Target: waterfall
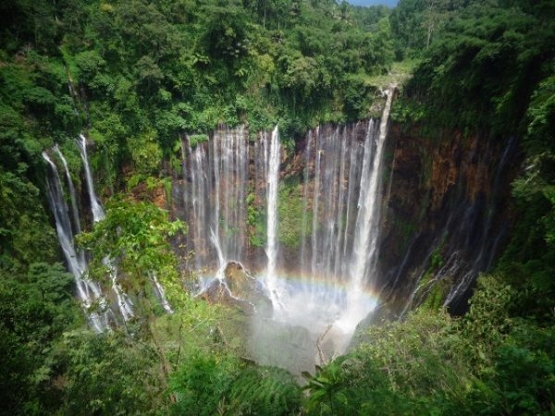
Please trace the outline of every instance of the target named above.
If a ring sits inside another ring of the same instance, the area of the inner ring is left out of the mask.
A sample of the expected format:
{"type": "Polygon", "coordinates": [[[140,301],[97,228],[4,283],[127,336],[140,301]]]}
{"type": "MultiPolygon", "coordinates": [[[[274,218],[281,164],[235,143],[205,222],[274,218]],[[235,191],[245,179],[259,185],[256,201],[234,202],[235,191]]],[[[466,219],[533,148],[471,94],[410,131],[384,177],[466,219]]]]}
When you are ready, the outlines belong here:
{"type": "MultiPolygon", "coordinates": [[[[315,183],[312,200],[313,209],[312,236],[312,241],[311,239],[312,247],[311,272],[313,276],[317,276],[318,244],[318,238],[316,231],[318,228],[318,224],[320,185],[321,160],[322,150],[317,148],[315,159],[316,157],[315,166],[315,183]]],[[[318,128],[315,135],[316,139],[319,137],[319,130],[318,128]]]]}
{"type": "MultiPolygon", "coordinates": [[[[387,97],[376,139],[367,136],[365,146],[358,207],[359,209],[356,221],[352,263],[349,272],[349,281],[347,295],[347,309],[339,321],[339,325],[348,333],[354,332],[357,324],[369,314],[368,306],[361,297],[365,287],[367,279],[376,273],[375,267],[377,260],[378,238],[380,217],[381,191],[380,187],[382,170],[382,155],[387,133],[387,127],[394,90],[390,89],[385,92],[387,97]]],[[[368,131],[371,135],[373,131],[370,125],[368,131]]]]}
{"type": "Polygon", "coordinates": [[[80,221],[79,213],[76,200],[74,184],[73,184],[67,162],[64,156],[60,150],[58,145],[56,144],[53,149],[62,162],[63,164],[69,191],[70,195],[71,206],[71,210],[73,215],[73,224],[74,226],[73,235],[77,235],[81,232],[80,221]]]}
{"type": "Polygon", "coordinates": [[[209,240],[209,236],[207,232],[210,226],[206,217],[209,194],[207,179],[204,169],[207,157],[203,146],[197,146],[194,150],[189,146],[189,152],[190,158],[189,163],[191,173],[192,185],[190,188],[190,193],[187,198],[187,193],[184,194],[189,204],[189,210],[192,214],[189,220],[191,229],[189,245],[194,252],[195,258],[196,269],[201,270],[208,265],[209,255],[206,244],[209,240]]]}
{"type": "MultiPolygon", "coordinates": [[[[94,223],[101,221],[105,218],[105,213],[103,208],[99,202],[95,192],[93,179],[86,148],[86,139],[84,135],[80,135],[80,140],[77,141],[85,171],[85,176],[88,193],[91,205],[91,209],[94,223]]],[[[111,285],[112,289],[116,296],[118,309],[122,317],[126,321],[133,317],[132,304],[129,298],[122,290],[117,281],[117,269],[112,259],[106,257],[101,261],[107,269],[110,277],[111,285]]]]}
{"type": "Polygon", "coordinates": [[[247,138],[242,127],[237,131],[223,130],[217,132],[213,141],[213,147],[215,190],[216,203],[212,225],[215,235],[225,260],[238,260],[243,256],[244,242],[245,206],[245,186],[247,179],[248,153],[247,138]]]}
{"type": "Polygon", "coordinates": [[[267,184],[267,239],[266,252],[268,259],[266,276],[266,280],[271,298],[276,306],[280,304],[277,298],[276,275],[276,263],[278,246],[277,241],[278,220],[277,209],[280,159],[281,154],[278,130],[277,125],[272,132],[269,142],[269,145],[265,139],[266,148],[267,184]]]}
{"type": "MultiPolygon", "coordinates": [[[[466,208],[471,214],[465,213],[464,217],[469,217],[472,221],[463,221],[459,223],[460,238],[476,227],[475,223],[479,223],[479,233],[472,238],[466,234],[466,248],[471,253],[467,261],[460,260],[461,254],[456,251],[449,256],[444,267],[437,274],[437,279],[458,277],[447,293],[443,306],[448,307],[456,306],[464,297],[480,272],[488,272],[491,268],[499,248],[499,243],[506,231],[506,227],[501,226],[501,230],[496,230],[493,223],[496,218],[500,197],[502,178],[505,174],[511,159],[511,155],[515,152],[517,141],[514,136],[508,138],[498,162],[493,172],[493,179],[489,199],[490,197],[489,207],[476,205],[466,208]],[[477,213],[485,211],[483,219],[477,213]],[[451,271],[447,266],[451,266],[451,271]]],[[[456,222],[449,221],[446,230],[457,228],[450,226],[456,222]]],[[[484,156],[488,160],[487,151],[484,156]]]]}
{"type": "MultiPolygon", "coordinates": [[[[393,91],[388,91],[385,108],[380,122],[371,119],[366,125],[359,123],[353,126],[317,128],[307,139],[303,192],[303,205],[312,212],[312,223],[310,235],[304,235],[303,241],[310,241],[309,248],[305,242],[301,249],[298,268],[301,272],[301,287],[282,282],[278,287],[280,304],[274,319],[303,327],[321,336],[320,342],[328,341],[333,344],[333,352],[344,352],[357,326],[374,308],[376,303],[375,291],[377,253],[380,217],[382,158],[393,91]]],[[[268,225],[268,240],[271,231],[268,225]]]]}
{"type": "Polygon", "coordinates": [[[77,140],[77,144],[79,148],[85,171],[87,189],[90,200],[92,213],[94,223],[104,219],[105,215],[103,208],[99,202],[94,190],[94,184],[88,158],[86,146],[86,139],[84,135],[80,135],[80,140],[77,140]]]}
{"type": "MultiPolygon", "coordinates": [[[[370,267],[375,266],[378,235],[379,215],[381,198],[379,186],[381,178],[382,153],[387,133],[387,124],[392,101],[393,90],[386,91],[387,99],[380,123],[377,140],[374,144],[371,137],[367,137],[366,142],[360,186],[359,211],[356,223],[355,234],[353,267],[351,269],[351,284],[353,292],[359,290],[370,267]],[[370,159],[372,164],[370,169],[370,159]]],[[[370,127],[368,131],[371,135],[373,129],[370,127]]]]}
{"type": "Polygon", "coordinates": [[[305,165],[303,179],[304,183],[303,188],[303,208],[302,235],[300,258],[300,264],[304,266],[306,263],[306,258],[307,244],[306,240],[307,228],[308,215],[309,203],[309,167],[311,150],[312,136],[312,132],[309,131],[306,145],[304,157],[304,161],[305,165]]]}
{"type": "MultiPolygon", "coordinates": [[[[107,328],[106,314],[100,314],[92,309],[92,305],[99,305],[101,310],[105,309],[105,301],[102,297],[99,285],[87,278],[88,267],[84,254],[81,250],[76,250],[73,237],[74,233],[72,229],[69,210],[64,198],[64,194],[57,168],[47,153],[43,151],[42,156],[50,168],[50,173],[47,177],[48,197],[50,208],[55,217],[56,231],[68,268],[75,280],[78,298],[85,310],[90,323],[95,331],[101,332],[107,328]]],[[[80,228],[76,209],[74,188],[65,159],[57,147],[56,152],[61,158],[65,168],[72,202],[72,214],[77,220],[75,228],[80,228]]]]}
{"type": "MultiPolygon", "coordinates": [[[[99,284],[88,277],[88,265],[84,251],[75,247],[74,236],[81,232],[81,226],[74,183],[65,158],[58,145],[52,149],[63,165],[69,196],[70,208],[67,204],[57,167],[46,151],[41,154],[48,165],[50,173],[47,177],[48,195],[49,204],[55,219],[57,235],[69,270],[75,278],[78,298],[83,305],[93,329],[98,332],[108,329],[111,312],[106,299],[99,284]],[[93,305],[97,305],[98,310],[94,310],[93,305]]],[[[86,138],[81,134],[77,142],[84,168],[87,191],[90,201],[92,218],[95,223],[104,219],[106,216],[95,192],[92,174],[86,150],[86,138]]],[[[117,280],[117,270],[112,259],[104,258],[102,262],[109,272],[111,288],[115,296],[118,310],[122,318],[126,321],[133,317],[132,303],[128,296],[124,293],[117,280]]],[[[153,283],[165,310],[170,306],[165,299],[163,289],[155,277],[153,283]]]]}
{"type": "MultiPolygon", "coordinates": [[[[352,220],[355,215],[356,204],[354,200],[358,192],[362,172],[360,168],[364,148],[364,144],[358,140],[358,136],[366,131],[362,123],[351,127],[337,127],[331,130],[317,129],[313,137],[314,143],[310,143],[308,149],[314,149],[314,154],[310,155],[308,166],[313,166],[313,175],[305,175],[304,199],[312,201],[312,218],[311,235],[304,238],[311,241],[311,251],[304,255],[302,269],[310,272],[313,279],[323,278],[341,284],[347,281],[346,272],[351,262],[349,252],[352,246],[352,237],[355,225],[352,220]]],[[[368,125],[368,136],[373,134],[373,120],[368,125]]]]}
{"type": "Polygon", "coordinates": [[[252,326],[266,333],[253,336],[253,341],[269,337],[282,348],[283,328],[304,328],[312,339],[305,342],[307,348],[313,348],[317,342],[326,346],[328,353],[340,353],[345,351],[357,326],[377,305],[377,262],[380,220],[382,159],[393,92],[388,91],[381,121],[371,120],[343,126],[321,126],[309,132],[304,142],[304,153],[292,156],[282,152],[278,129],[264,133],[250,143],[243,128],[232,130],[221,128],[207,141],[193,146],[183,141],[184,208],[185,221],[189,223],[188,247],[195,255],[194,266],[203,282],[202,287],[208,288],[207,278],[225,282],[224,270],[230,260],[240,262],[255,275],[264,287],[273,307],[272,325],[279,325],[268,332],[268,320],[252,326]],[[299,198],[302,220],[298,248],[282,247],[280,241],[281,201],[278,201],[280,185],[293,192],[286,198],[299,198]]]}
{"type": "MultiPolygon", "coordinates": [[[[70,272],[74,275],[76,282],[78,297],[84,306],[91,324],[96,331],[100,332],[108,328],[108,316],[112,313],[99,285],[88,277],[88,264],[83,251],[76,249],[74,242],[74,236],[81,232],[80,220],[74,186],[66,159],[57,145],[52,149],[61,161],[64,167],[71,206],[71,211],[67,205],[56,165],[45,151],[42,155],[48,164],[52,173],[47,179],[49,204],[55,218],[57,234],[70,272]],[[101,313],[91,310],[92,304],[99,304],[101,313]]],[[[87,193],[89,198],[93,223],[99,222],[105,219],[105,212],[95,192],[93,177],[89,162],[86,139],[84,135],[80,135],[76,142],[83,164],[87,193]]],[[[118,275],[117,268],[113,259],[106,257],[101,260],[108,271],[111,287],[120,316],[126,321],[134,317],[133,304],[128,295],[124,293],[118,281],[118,275]]],[[[148,273],[149,278],[164,310],[169,313],[173,312],[171,306],[166,298],[164,289],[154,273],[148,273]]]]}
{"type": "Polygon", "coordinates": [[[184,205],[189,214],[187,221],[190,226],[190,232],[188,236],[188,245],[194,256],[195,269],[202,274],[207,270],[219,268],[228,261],[235,260],[239,261],[245,255],[246,192],[248,174],[249,154],[248,138],[243,128],[236,130],[222,128],[215,132],[211,140],[207,142],[191,143],[189,136],[182,141],[182,154],[185,177],[190,180],[184,191],[184,205]]]}

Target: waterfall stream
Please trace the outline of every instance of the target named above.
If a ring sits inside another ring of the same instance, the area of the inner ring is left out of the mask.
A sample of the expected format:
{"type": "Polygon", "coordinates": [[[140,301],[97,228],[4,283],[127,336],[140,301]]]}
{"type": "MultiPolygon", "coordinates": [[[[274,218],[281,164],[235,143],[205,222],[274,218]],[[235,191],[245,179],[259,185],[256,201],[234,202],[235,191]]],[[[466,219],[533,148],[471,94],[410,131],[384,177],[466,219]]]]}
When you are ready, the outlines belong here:
{"type": "MultiPolygon", "coordinates": [[[[190,144],[188,139],[184,138],[182,148],[184,180],[182,194],[184,220],[189,224],[188,247],[195,257],[191,264],[203,282],[202,288],[210,287],[209,279],[225,280],[225,266],[230,262],[240,262],[258,278],[273,306],[271,323],[252,322],[254,354],[259,362],[292,367],[287,363],[257,353],[266,350],[264,342],[278,343],[270,348],[283,351],[284,332],[301,330],[303,340],[296,340],[294,350],[308,350],[300,361],[318,361],[315,350],[318,342],[321,346],[320,356],[344,353],[357,326],[377,305],[374,283],[380,218],[382,158],[393,91],[387,91],[385,107],[381,121],[371,120],[347,126],[321,127],[310,132],[299,163],[303,165],[297,172],[299,195],[292,196],[303,206],[301,235],[296,254],[291,254],[291,248],[282,247],[280,203],[284,174],[280,169],[285,157],[277,128],[251,141],[243,129],[219,128],[207,142],[190,144]],[[299,343],[307,345],[299,349],[299,343]]],[[[283,354],[286,360],[291,360],[290,354],[283,354]]]]}
{"type": "MultiPolygon", "coordinates": [[[[94,223],[101,221],[105,218],[105,213],[101,204],[99,203],[98,198],[95,192],[93,179],[86,148],[86,138],[82,135],[80,135],[80,140],[77,141],[85,171],[85,176],[91,207],[92,214],[94,223]]],[[[112,259],[105,257],[102,261],[106,267],[110,276],[111,287],[117,299],[117,305],[120,313],[125,321],[129,320],[133,315],[132,304],[129,298],[122,290],[117,280],[117,269],[112,259]]]]}
{"type": "MultiPolygon", "coordinates": [[[[56,145],[52,150],[61,162],[64,168],[70,207],[66,202],[66,194],[56,165],[47,152],[43,152],[42,156],[49,166],[49,174],[47,178],[49,204],[55,219],[57,235],[69,270],[74,275],[77,291],[77,296],[84,308],[92,328],[98,332],[105,331],[115,316],[108,305],[107,300],[100,285],[88,277],[88,263],[84,252],[75,245],[74,236],[80,233],[82,228],[78,208],[75,188],[67,162],[60,148],[56,145]]],[[[105,212],[95,192],[93,177],[88,158],[85,137],[81,134],[76,143],[80,153],[84,168],[87,194],[89,199],[92,218],[94,223],[101,221],[105,218],[105,212]]],[[[122,289],[118,282],[118,276],[117,269],[113,260],[107,257],[101,260],[109,273],[111,290],[115,297],[115,305],[118,313],[125,322],[134,316],[131,299],[122,289]]],[[[155,274],[149,275],[162,306],[168,313],[173,312],[165,296],[164,290],[155,274]]]]}
{"type": "Polygon", "coordinates": [[[270,136],[269,147],[266,139],[266,147],[265,158],[267,169],[267,240],[266,253],[268,258],[266,276],[266,282],[272,303],[278,310],[281,306],[278,290],[276,283],[276,266],[278,246],[277,236],[278,224],[278,218],[277,207],[279,178],[280,154],[281,152],[277,125],[270,136]]]}
{"type": "MultiPolygon", "coordinates": [[[[55,164],[45,151],[42,155],[50,169],[50,173],[47,177],[48,199],[51,210],[55,217],[56,231],[69,271],[74,276],[78,298],[87,313],[91,325],[95,331],[101,332],[107,328],[107,315],[102,313],[105,309],[105,302],[98,284],[87,277],[88,266],[83,251],[75,249],[74,238],[74,230],[71,225],[69,210],[64,198],[64,192],[57,168],[55,164]],[[99,305],[98,311],[94,310],[93,305],[99,305]]],[[[65,159],[57,147],[56,152],[61,158],[66,170],[66,176],[69,182],[70,198],[72,202],[72,216],[78,220],[80,215],[76,212],[77,206],[73,202],[75,198],[75,191],[65,159]]],[[[80,230],[79,221],[76,221],[75,229],[80,230]]]]}

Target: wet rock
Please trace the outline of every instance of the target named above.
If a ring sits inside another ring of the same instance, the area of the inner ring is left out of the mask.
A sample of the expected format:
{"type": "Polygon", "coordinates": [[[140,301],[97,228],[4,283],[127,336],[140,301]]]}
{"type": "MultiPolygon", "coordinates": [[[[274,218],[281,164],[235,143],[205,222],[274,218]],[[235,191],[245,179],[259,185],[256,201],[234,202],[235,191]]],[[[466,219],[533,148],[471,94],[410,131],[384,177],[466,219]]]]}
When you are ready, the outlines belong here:
{"type": "Polygon", "coordinates": [[[252,293],[256,291],[257,287],[256,288],[257,283],[256,279],[248,274],[243,265],[237,262],[229,262],[224,270],[225,280],[229,289],[233,294],[235,296],[241,299],[249,299],[252,293]]]}
{"type": "Polygon", "coordinates": [[[211,303],[220,304],[238,308],[248,315],[259,314],[263,316],[270,316],[272,312],[272,305],[270,300],[266,295],[259,281],[249,274],[242,264],[235,262],[229,262],[226,266],[223,280],[215,279],[201,295],[202,298],[211,303]]]}

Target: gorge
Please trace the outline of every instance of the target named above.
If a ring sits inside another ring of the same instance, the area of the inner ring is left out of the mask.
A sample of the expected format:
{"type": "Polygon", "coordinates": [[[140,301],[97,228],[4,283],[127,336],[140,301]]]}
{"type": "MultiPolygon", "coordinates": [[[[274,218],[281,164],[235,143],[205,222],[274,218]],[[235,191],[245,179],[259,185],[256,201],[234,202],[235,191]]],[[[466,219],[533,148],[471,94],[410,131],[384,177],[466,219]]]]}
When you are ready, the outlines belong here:
{"type": "MultiPolygon", "coordinates": [[[[479,158],[472,158],[484,144],[477,141],[457,142],[451,148],[439,147],[424,154],[414,154],[415,148],[398,130],[387,140],[390,108],[396,89],[385,90],[382,118],[343,126],[322,126],[312,130],[295,150],[281,147],[278,127],[250,141],[247,129],[222,127],[210,137],[197,143],[185,136],[181,142],[182,170],[174,172],[171,198],[162,203],[173,215],[190,225],[181,249],[183,267],[194,275],[196,284],[187,283],[188,289],[200,295],[219,285],[234,301],[252,304],[253,312],[248,325],[248,354],[261,364],[278,365],[298,374],[345,352],[359,323],[372,321],[374,308],[380,309],[377,316],[395,317],[432,298],[457,312],[461,311],[479,273],[489,270],[507,231],[508,220],[497,208],[507,196],[511,164],[518,158],[512,138],[502,147],[487,143],[479,158]],[[232,292],[225,271],[230,264],[238,264],[244,275],[255,278],[257,288],[271,304],[270,311],[252,302],[249,296],[232,292]],[[419,207],[420,213],[405,211],[422,205],[420,192],[428,192],[429,205],[419,207]]],[[[66,169],[66,185],[71,205],[64,203],[58,170],[46,152],[42,154],[51,167],[50,199],[60,239],[69,267],[76,278],[79,298],[87,311],[94,302],[98,305],[87,314],[97,332],[133,317],[132,300],[122,291],[112,259],[104,259],[110,274],[111,295],[104,296],[96,282],[86,279],[84,253],[71,244],[80,227],[71,176],[66,169]],[[113,298],[111,309],[105,298],[113,298]]],[[[85,183],[94,222],[102,220],[104,214],[96,196],[86,153],[86,139],[82,136],[77,142],[83,162],[85,183]]],[[[167,312],[172,310],[156,277],[149,276],[157,295],[167,312]]],[[[53,148],[63,165],[68,166],[58,148],[53,148]]]]}
{"type": "Polygon", "coordinates": [[[360,415],[550,415],[555,408],[555,8],[552,0],[399,1],[397,7],[359,7],[333,0],[14,0],[0,3],[0,383],[0,415],[113,415],[122,414],[311,416],[360,415]]]}

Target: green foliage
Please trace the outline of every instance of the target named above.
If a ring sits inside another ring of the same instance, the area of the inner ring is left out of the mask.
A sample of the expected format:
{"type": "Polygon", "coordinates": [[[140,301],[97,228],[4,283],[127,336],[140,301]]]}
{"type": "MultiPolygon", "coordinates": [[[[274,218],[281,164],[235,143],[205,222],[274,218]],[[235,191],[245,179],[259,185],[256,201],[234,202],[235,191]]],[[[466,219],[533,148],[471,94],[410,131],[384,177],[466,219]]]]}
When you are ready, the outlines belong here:
{"type": "Polygon", "coordinates": [[[229,391],[225,410],[231,414],[245,414],[267,416],[280,416],[298,414],[301,402],[301,393],[293,376],[285,370],[276,367],[254,366],[248,366],[243,368],[241,372],[233,382],[229,391]]]}
{"type": "Polygon", "coordinates": [[[131,3],[116,2],[107,7],[89,11],[92,18],[87,24],[87,36],[96,47],[92,50],[78,44],[76,64],[79,80],[94,96],[95,100],[109,100],[138,128],[139,115],[156,129],[163,147],[172,142],[171,136],[183,129],[191,133],[209,131],[219,123],[235,124],[246,119],[255,131],[269,128],[280,118],[289,121],[301,115],[304,126],[313,124],[326,115],[341,110],[343,85],[351,83],[349,75],[384,72],[391,60],[391,43],[387,36],[389,31],[383,10],[375,14],[359,12],[353,17],[365,21],[357,25],[339,24],[351,18],[346,8],[340,16],[331,4],[313,2],[305,5],[294,14],[277,14],[275,10],[298,8],[296,3],[283,2],[278,6],[244,4],[232,1],[220,3],[210,1],[202,4],[169,7],[163,2],[146,2],[138,0],[131,3]],[[331,55],[323,55],[324,51],[334,51],[331,55]]]}
{"type": "Polygon", "coordinates": [[[360,345],[355,351],[340,359],[335,360],[319,371],[313,378],[309,378],[307,389],[311,392],[307,403],[308,414],[363,414],[367,415],[394,414],[466,414],[457,411],[464,398],[469,375],[463,358],[460,354],[461,349],[455,323],[450,321],[445,313],[433,314],[426,312],[413,314],[404,322],[391,323],[371,328],[365,337],[368,341],[360,345]]]}
{"type": "Polygon", "coordinates": [[[450,318],[444,311],[436,312],[421,310],[411,313],[405,320],[370,327],[364,335],[364,341],[352,352],[317,370],[314,376],[306,375],[308,382],[305,388],[310,392],[306,406],[307,414],[377,414],[451,414],[455,415],[536,414],[550,414],[553,410],[555,395],[555,373],[553,349],[553,317],[548,325],[537,325],[531,321],[513,317],[513,304],[520,295],[499,276],[482,276],[473,299],[469,314],[461,320],[450,318]]]}
{"type": "Polygon", "coordinates": [[[504,282],[502,276],[489,276],[480,278],[478,290],[473,298],[470,312],[465,319],[463,333],[468,342],[467,352],[470,363],[480,378],[474,381],[470,395],[472,402],[484,414],[532,413],[537,414],[548,414],[553,411],[555,390],[553,350],[553,316],[547,326],[537,324],[533,321],[515,316],[515,312],[522,313],[514,310],[514,306],[519,304],[519,298],[528,297],[526,293],[519,292],[504,282]]]}
{"type": "Polygon", "coordinates": [[[73,279],[59,264],[33,263],[22,273],[0,269],[0,353],[3,359],[0,369],[0,393],[2,404],[1,414],[40,414],[49,413],[50,401],[60,400],[59,393],[51,380],[59,373],[51,357],[52,351],[62,332],[79,322],[80,311],[73,299],[71,290],[73,279]]]}
{"type": "Polygon", "coordinates": [[[170,223],[167,212],[148,202],[136,202],[128,200],[113,199],[106,204],[106,218],[94,225],[94,229],[88,233],[82,233],[79,237],[79,241],[84,247],[93,251],[94,259],[92,266],[93,273],[100,279],[105,279],[109,274],[103,261],[105,257],[117,260],[118,270],[126,276],[121,283],[128,293],[145,294],[145,287],[149,287],[148,273],[155,273],[167,289],[170,302],[174,296],[180,297],[181,289],[177,279],[177,260],[168,239],[179,232],[186,230],[184,223],[177,220],[170,223]]]}
{"type": "MultiPolygon", "coordinates": [[[[549,311],[553,306],[552,300],[555,293],[555,282],[553,278],[553,267],[555,256],[555,199],[553,190],[555,186],[554,166],[555,158],[555,149],[553,144],[555,116],[555,69],[553,65],[553,54],[547,55],[539,43],[526,52],[538,62],[550,56],[552,61],[542,64],[540,72],[546,75],[541,81],[533,84],[533,89],[523,122],[525,128],[523,146],[526,157],[525,164],[526,168],[513,184],[513,193],[519,212],[519,220],[514,228],[511,241],[500,263],[500,267],[510,280],[522,293],[515,308],[522,310],[521,314],[542,320],[551,318],[549,311]],[[542,55],[536,56],[540,51],[542,55]]],[[[545,25],[550,26],[552,22],[545,22],[544,26],[535,30],[545,30],[545,25]]]]}
{"type": "Polygon", "coordinates": [[[155,130],[150,130],[131,140],[129,140],[130,151],[134,164],[134,171],[143,175],[151,175],[157,173],[162,159],[162,152],[159,145],[156,140],[157,138],[155,130]]]}
{"type": "Polygon", "coordinates": [[[163,376],[160,372],[157,353],[151,344],[137,340],[131,341],[117,331],[99,335],[93,333],[76,331],[65,334],[55,352],[58,364],[65,369],[61,385],[64,395],[64,401],[60,411],[64,414],[86,415],[95,414],[109,415],[120,414],[142,414],[157,411],[161,413],[168,404],[164,389],[163,376]]]}
{"type": "Polygon", "coordinates": [[[172,409],[172,413],[179,415],[187,414],[210,415],[216,414],[225,394],[229,389],[239,370],[239,362],[235,358],[228,356],[219,357],[211,354],[199,353],[191,356],[174,375],[171,384],[171,388],[175,393],[177,402],[172,409]]]}
{"type": "Polygon", "coordinates": [[[524,2],[517,2],[513,8],[494,2],[483,5],[471,2],[446,25],[441,38],[431,44],[407,89],[408,95],[429,107],[427,118],[433,125],[454,127],[487,128],[498,134],[516,134],[525,131],[522,121],[529,105],[534,88],[542,78],[551,74],[553,54],[549,46],[553,40],[553,10],[539,12],[540,8],[529,10],[524,2]]]}
{"type": "Polygon", "coordinates": [[[426,114],[426,108],[423,104],[410,100],[401,97],[400,99],[394,101],[392,105],[391,114],[391,118],[395,121],[402,125],[413,125],[417,124],[425,118],[426,114]]]}
{"type": "Polygon", "coordinates": [[[348,358],[344,356],[336,359],[327,364],[324,368],[316,366],[316,373],[313,377],[310,373],[304,372],[302,375],[308,382],[302,389],[309,392],[309,397],[306,403],[307,414],[318,414],[322,415],[327,414],[344,414],[350,404],[348,398],[342,390],[348,382],[348,358]]]}
{"type": "Polygon", "coordinates": [[[241,363],[238,359],[228,355],[209,354],[197,352],[189,358],[173,376],[171,386],[176,396],[177,402],[172,408],[172,414],[197,414],[201,415],[228,414],[238,415],[243,414],[273,416],[294,414],[299,411],[300,401],[300,391],[292,375],[281,369],[270,367],[249,366],[241,363]]]}
{"type": "Polygon", "coordinates": [[[196,135],[192,135],[188,136],[188,141],[191,148],[195,148],[197,145],[208,141],[208,135],[204,134],[194,134],[196,135]]]}
{"type": "Polygon", "coordinates": [[[433,41],[441,38],[445,26],[452,19],[457,16],[463,7],[472,2],[461,2],[457,0],[422,1],[414,0],[401,0],[391,14],[389,18],[395,42],[395,55],[397,60],[400,60],[421,55],[424,50],[428,48],[433,41]]]}
{"type": "Polygon", "coordinates": [[[71,296],[71,290],[73,279],[63,268],[60,264],[50,265],[43,263],[32,263],[24,276],[18,276],[18,279],[6,277],[6,271],[2,270],[3,277],[1,281],[3,288],[2,293],[6,298],[2,303],[4,324],[16,331],[21,332],[22,340],[28,338],[32,339],[33,348],[40,348],[40,342],[48,343],[75,319],[74,310],[74,303],[71,296]],[[25,299],[16,310],[8,308],[15,306],[13,302],[18,298],[25,299]],[[25,319],[32,316],[39,319],[25,319]]]}
{"type": "Polygon", "coordinates": [[[279,220],[278,237],[278,241],[285,246],[291,248],[300,247],[303,236],[311,234],[312,221],[310,213],[306,213],[302,193],[302,187],[296,180],[291,183],[285,183],[280,186],[278,197],[278,214],[279,220]]]}
{"type": "Polygon", "coordinates": [[[44,229],[48,221],[42,205],[38,204],[39,192],[35,185],[27,177],[27,169],[25,163],[20,163],[16,173],[4,172],[0,167],[0,205],[2,209],[0,213],[0,267],[6,267],[22,265],[28,265],[35,261],[52,261],[55,257],[55,250],[56,242],[55,235],[52,229],[44,229]]]}
{"type": "MultiPolygon", "coordinates": [[[[501,347],[498,352],[494,379],[500,390],[500,400],[503,404],[503,411],[509,413],[536,414],[548,414],[553,411],[555,391],[555,362],[551,351],[537,350],[522,344],[520,345],[509,345],[501,347]]],[[[549,333],[547,342],[554,342],[553,333],[549,333]]]]}

